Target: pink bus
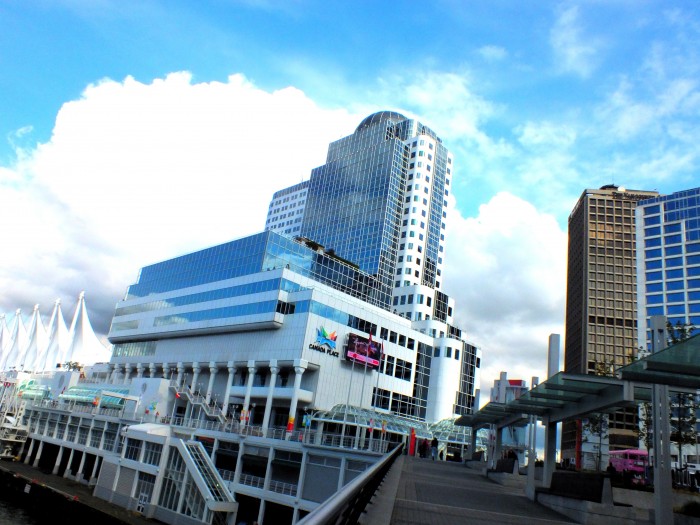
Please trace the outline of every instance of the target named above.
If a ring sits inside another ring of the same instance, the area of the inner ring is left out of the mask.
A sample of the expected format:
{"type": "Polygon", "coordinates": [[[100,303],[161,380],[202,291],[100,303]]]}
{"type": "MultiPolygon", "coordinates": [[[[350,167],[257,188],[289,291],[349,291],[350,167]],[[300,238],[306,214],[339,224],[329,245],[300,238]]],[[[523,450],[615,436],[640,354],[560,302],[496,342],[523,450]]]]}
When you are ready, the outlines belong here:
{"type": "Polygon", "coordinates": [[[630,449],[626,450],[609,451],[609,461],[618,473],[629,472],[640,475],[640,479],[644,479],[644,474],[649,463],[648,452],[649,451],[637,449],[630,449]]]}

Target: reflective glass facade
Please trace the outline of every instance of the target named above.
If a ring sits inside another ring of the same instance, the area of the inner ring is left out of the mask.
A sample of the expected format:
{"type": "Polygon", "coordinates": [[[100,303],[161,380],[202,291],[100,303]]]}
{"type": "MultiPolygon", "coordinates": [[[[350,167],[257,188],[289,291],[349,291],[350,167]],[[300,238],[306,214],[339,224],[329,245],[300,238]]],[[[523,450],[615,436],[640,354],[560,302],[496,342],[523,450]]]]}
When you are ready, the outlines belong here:
{"type": "Polygon", "coordinates": [[[376,277],[382,302],[389,299],[392,288],[416,284],[424,284],[438,288],[444,236],[444,220],[446,216],[449,154],[439,138],[425,125],[394,112],[380,112],[366,117],[353,134],[330,144],[325,165],[312,170],[301,234],[359,266],[361,270],[376,277]]]}
{"type": "MultiPolygon", "coordinates": [[[[359,270],[355,266],[326,253],[319,252],[306,245],[272,231],[268,231],[145,267],[141,270],[138,282],[129,287],[125,300],[141,298],[156,294],[173,291],[279,268],[287,268],[343,292],[386,309],[390,306],[389,295],[379,293],[375,279],[359,270]]],[[[170,306],[182,305],[261,292],[265,282],[200,293],[187,293],[177,297],[144,304],[126,306],[118,308],[115,317],[139,311],[155,310],[170,306]]],[[[271,290],[280,288],[287,291],[295,291],[291,283],[276,281],[266,283],[271,290]]]]}
{"type": "Polygon", "coordinates": [[[640,202],[637,219],[637,251],[639,255],[638,276],[638,325],[641,329],[639,335],[639,346],[650,350],[650,317],[654,315],[665,315],[672,324],[690,324],[700,327],[700,187],[640,202]]]}

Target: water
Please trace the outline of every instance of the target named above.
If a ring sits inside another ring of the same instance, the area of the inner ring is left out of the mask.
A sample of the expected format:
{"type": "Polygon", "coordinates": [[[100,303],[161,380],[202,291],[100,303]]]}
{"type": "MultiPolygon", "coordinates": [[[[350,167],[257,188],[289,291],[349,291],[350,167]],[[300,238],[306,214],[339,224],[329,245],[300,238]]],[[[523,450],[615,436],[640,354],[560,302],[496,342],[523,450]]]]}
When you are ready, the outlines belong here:
{"type": "Polygon", "coordinates": [[[44,523],[36,517],[31,516],[24,508],[13,505],[12,503],[0,497],[0,525],[41,525],[44,523]]]}

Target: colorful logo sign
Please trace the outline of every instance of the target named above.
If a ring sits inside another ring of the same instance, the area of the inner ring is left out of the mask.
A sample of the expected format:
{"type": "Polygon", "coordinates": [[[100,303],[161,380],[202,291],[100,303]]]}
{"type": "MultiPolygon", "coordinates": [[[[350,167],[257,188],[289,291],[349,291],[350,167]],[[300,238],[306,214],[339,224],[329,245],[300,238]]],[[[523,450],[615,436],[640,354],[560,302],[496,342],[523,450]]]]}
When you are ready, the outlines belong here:
{"type": "Polygon", "coordinates": [[[309,345],[310,349],[331,355],[335,357],[339,357],[339,352],[336,351],[337,332],[327,332],[324,327],[319,327],[317,331],[316,341],[309,345]]]}
{"type": "Polygon", "coordinates": [[[336,347],[337,333],[335,332],[328,333],[323,326],[317,329],[317,338],[316,342],[320,345],[326,345],[331,349],[335,349],[336,347]]]}

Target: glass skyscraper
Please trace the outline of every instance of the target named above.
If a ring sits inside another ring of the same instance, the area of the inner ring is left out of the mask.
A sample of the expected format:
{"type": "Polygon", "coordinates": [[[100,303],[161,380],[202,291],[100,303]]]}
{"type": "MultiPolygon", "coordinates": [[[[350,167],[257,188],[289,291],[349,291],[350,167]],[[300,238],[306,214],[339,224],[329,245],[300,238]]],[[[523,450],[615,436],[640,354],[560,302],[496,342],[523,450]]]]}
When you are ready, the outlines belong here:
{"type": "Polygon", "coordinates": [[[330,144],[325,164],[312,171],[307,195],[301,235],[318,243],[376,278],[378,283],[378,302],[390,304],[393,288],[416,285],[439,289],[444,255],[444,235],[452,160],[451,155],[434,132],[419,122],[395,112],[383,111],[366,117],[352,134],[330,144]]]}
{"type": "Polygon", "coordinates": [[[700,328],[700,187],[640,202],[637,209],[637,260],[639,348],[650,350],[650,317],[654,315],[665,315],[671,324],[690,324],[700,328]]]}

